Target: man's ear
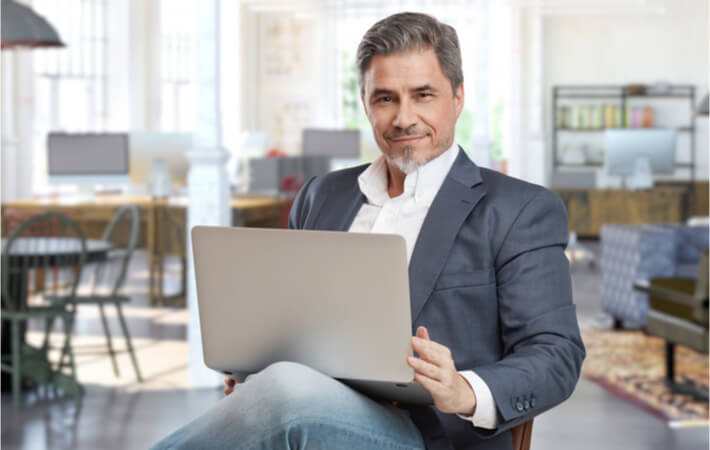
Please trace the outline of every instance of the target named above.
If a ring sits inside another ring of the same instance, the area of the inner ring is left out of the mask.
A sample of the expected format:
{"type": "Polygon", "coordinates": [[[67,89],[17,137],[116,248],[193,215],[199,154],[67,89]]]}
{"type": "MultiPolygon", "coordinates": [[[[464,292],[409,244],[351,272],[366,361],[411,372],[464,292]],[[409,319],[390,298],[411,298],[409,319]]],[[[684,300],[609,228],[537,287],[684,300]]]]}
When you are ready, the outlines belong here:
{"type": "Polygon", "coordinates": [[[459,84],[456,90],[454,97],[455,106],[456,110],[456,114],[457,120],[460,115],[463,109],[465,96],[464,95],[464,87],[463,82],[459,84]]]}

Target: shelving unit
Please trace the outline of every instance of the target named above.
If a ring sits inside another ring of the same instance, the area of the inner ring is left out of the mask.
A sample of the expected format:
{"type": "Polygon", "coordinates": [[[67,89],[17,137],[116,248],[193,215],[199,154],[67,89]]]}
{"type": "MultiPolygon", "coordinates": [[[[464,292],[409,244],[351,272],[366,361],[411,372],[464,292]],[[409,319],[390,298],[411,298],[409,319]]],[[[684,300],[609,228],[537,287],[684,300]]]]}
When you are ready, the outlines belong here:
{"type": "MultiPolygon", "coordinates": [[[[552,94],[552,112],[553,134],[552,140],[553,162],[554,168],[596,168],[603,167],[603,162],[565,163],[560,159],[560,136],[566,133],[599,133],[604,131],[605,127],[595,128],[575,128],[559,127],[556,116],[559,106],[568,106],[570,99],[574,99],[574,104],[579,100],[589,100],[599,104],[599,100],[608,99],[608,104],[612,104],[620,109],[623,118],[628,105],[636,99],[676,99],[688,102],[687,117],[689,125],[675,128],[680,133],[688,133],[690,146],[690,161],[684,161],[676,162],[675,168],[689,168],[691,180],[695,180],[696,162],[696,148],[695,125],[693,119],[693,110],[696,104],[695,93],[695,87],[691,85],[670,85],[666,93],[632,93],[627,86],[615,85],[566,85],[564,86],[554,86],[552,94]]],[[[648,92],[653,86],[646,86],[644,90],[648,92]]]]}

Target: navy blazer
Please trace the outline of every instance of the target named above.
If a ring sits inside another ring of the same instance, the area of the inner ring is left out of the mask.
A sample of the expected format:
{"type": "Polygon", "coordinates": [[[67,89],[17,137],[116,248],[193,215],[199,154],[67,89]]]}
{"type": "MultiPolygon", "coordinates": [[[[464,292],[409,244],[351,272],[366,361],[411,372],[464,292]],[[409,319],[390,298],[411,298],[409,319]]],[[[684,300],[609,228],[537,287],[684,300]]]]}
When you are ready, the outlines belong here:
{"type": "MultiPolygon", "coordinates": [[[[453,414],[440,413],[434,406],[409,408],[413,420],[422,433],[428,448],[485,449],[512,450],[511,428],[558,404],[570,396],[577,382],[585,352],[580,335],[573,303],[569,267],[564,251],[567,241],[567,217],[562,201],[547,189],[476,166],[460,148],[459,153],[434,200],[424,221],[410,261],[409,274],[413,335],[418,326],[427,326],[432,340],[449,347],[458,370],[473,370],[488,384],[496,403],[498,422],[497,430],[480,429],[453,414]]],[[[289,228],[320,230],[348,230],[365,199],[356,180],[367,165],[329,173],[309,180],[296,197],[289,219],[289,228]]]]}

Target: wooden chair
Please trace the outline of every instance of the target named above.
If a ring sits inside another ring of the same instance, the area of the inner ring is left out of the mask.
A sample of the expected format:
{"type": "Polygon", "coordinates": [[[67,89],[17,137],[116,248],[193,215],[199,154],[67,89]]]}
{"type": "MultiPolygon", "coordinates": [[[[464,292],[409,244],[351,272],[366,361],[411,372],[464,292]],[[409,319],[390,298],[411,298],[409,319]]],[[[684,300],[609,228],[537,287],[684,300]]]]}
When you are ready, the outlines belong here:
{"type": "MultiPolygon", "coordinates": [[[[8,208],[2,210],[4,235],[9,235],[20,225],[25,221],[38,214],[36,211],[8,208]]],[[[54,221],[43,221],[35,223],[28,228],[25,228],[21,235],[25,237],[32,236],[57,236],[58,230],[58,224],[54,221]]],[[[34,271],[34,279],[28,279],[27,291],[29,296],[35,291],[39,292],[44,290],[46,278],[44,272],[44,268],[40,268],[34,271]]],[[[52,270],[52,286],[58,287],[58,280],[57,276],[58,272],[56,266],[52,270]]],[[[74,219],[77,214],[77,210],[67,210],[62,212],[63,215],[74,219]]]]}
{"type": "MultiPolygon", "coordinates": [[[[75,296],[76,305],[92,304],[98,306],[108,349],[115,375],[119,377],[119,370],[116,359],[117,352],[114,348],[104,308],[108,304],[114,305],[126,343],[126,350],[130,355],[136,376],[139,382],[142,378],[128,328],[122,312],[122,304],[129,302],[131,297],[119,294],[125,282],[129,262],[137,243],[140,224],[139,209],[133,205],[126,205],[117,209],[106,228],[102,240],[111,242],[113,246],[106,260],[92,265],[93,270],[90,295],[75,296]]],[[[50,298],[56,302],[66,302],[65,298],[50,298]]]]}
{"type": "Polygon", "coordinates": [[[513,446],[514,450],[529,450],[531,443],[531,436],[533,424],[533,419],[532,419],[524,423],[516,426],[512,428],[513,442],[513,446]]]}
{"type": "Polygon", "coordinates": [[[66,216],[55,213],[47,213],[32,217],[20,224],[8,237],[2,251],[2,326],[10,322],[10,334],[3,337],[11,342],[10,355],[3,354],[1,368],[5,372],[11,373],[13,401],[15,408],[19,406],[23,377],[29,377],[39,384],[53,383],[65,392],[78,396],[81,392],[76,376],[75,362],[71,348],[71,337],[74,319],[76,290],[86,257],[86,241],[78,224],[66,216]],[[27,297],[27,279],[31,272],[47,274],[54,268],[61,270],[64,281],[62,291],[53,293],[64,300],[61,304],[29,304],[27,297]],[[49,358],[49,334],[55,319],[61,319],[64,326],[64,344],[56,368],[52,368],[49,358]],[[24,334],[27,324],[32,319],[44,320],[46,324],[44,345],[38,349],[24,343],[24,334]],[[69,376],[62,374],[63,368],[69,368],[69,376]],[[33,230],[31,237],[26,237],[29,230],[33,230]],[[51,241],[45,238],[56,238],[51,241]]]}
{"type": "Polygon", "coordinates": [[[635,289],[649,293],[649,304],[648,321],[646,331],[650,334],[663,338],[666,342],[666,383],[673,391],[690,395],[701,400],[708,401],[708,391],[700,390],[694,385],[675,381],[675,345],[684,345],[698,352],[707,354],[709,349],[709,326],[708,250],[702,255],[697,278],[653,278],[648,281],[642,280],[635,283],[635,289]]]}

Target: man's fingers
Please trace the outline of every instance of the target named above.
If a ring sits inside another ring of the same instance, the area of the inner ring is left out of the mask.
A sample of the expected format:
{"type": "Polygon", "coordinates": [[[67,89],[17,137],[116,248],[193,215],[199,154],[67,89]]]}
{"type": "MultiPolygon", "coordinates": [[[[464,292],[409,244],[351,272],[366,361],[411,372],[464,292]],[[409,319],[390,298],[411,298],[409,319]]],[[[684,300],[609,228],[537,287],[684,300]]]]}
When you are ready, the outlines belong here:
{"type": "Polygon", "coordinates": [[[439,367],[432,364],[419,358],[411,357],[410,355],[407,359],[409,365],[419,373],[423,374],[432,379],[436,380],[441,381],[441,370],[439,367]]]}
{"type": "Polygon", "coordinates": [[[450,365],[452,361],[450,350],[446,347],[433,341],[427,340],[417,337],[412,337],[412,343],[413,349],[418,353],[421,358],[425,360],[441,367],[450,365]]]}
{"type": "Polygon", "coordinates": [[[230,395],[234,390],[234,386],[239,383],[237,383],[237,381],[232,378],[228,377],[227,376],[224,380],[225,385],[224,390],[224,394],[226,395],[230,395]]]}
{"type": "Polygon", "coordinates": [[[420,326],[417,330],[416,336],[426,340],[430,340],[430,337],[428,331],[426,327],[420,326]]]}
{"type": "Polygon", "coordinates": [[[415,373],[414,377],[415,381],[421,385],[435,398],[439,396],[443,390],[443,386],[439,382],[424,375],[420,373],[415,373]]]}

